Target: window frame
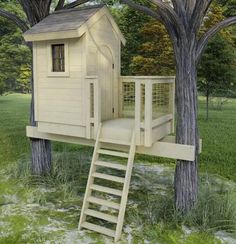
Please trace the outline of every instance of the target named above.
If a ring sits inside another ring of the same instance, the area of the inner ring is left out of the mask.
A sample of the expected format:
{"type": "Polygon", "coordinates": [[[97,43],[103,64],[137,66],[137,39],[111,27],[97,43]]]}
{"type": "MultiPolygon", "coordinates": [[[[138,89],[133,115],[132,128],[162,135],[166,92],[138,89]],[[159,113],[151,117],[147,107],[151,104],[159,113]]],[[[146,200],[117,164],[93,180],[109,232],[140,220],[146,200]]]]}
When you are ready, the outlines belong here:
{"type": "Polygon", "coordinates": [[[47,44],[48,62],[48,77],[69,77],[69,53],[68,42],[64,41],[63,41],[57,40],[59,41],[49,42],[47,44]],[[64,71],[56,72],[53,71],[53,60],[52,49],[53,45],[64,45],[64,71]]]}

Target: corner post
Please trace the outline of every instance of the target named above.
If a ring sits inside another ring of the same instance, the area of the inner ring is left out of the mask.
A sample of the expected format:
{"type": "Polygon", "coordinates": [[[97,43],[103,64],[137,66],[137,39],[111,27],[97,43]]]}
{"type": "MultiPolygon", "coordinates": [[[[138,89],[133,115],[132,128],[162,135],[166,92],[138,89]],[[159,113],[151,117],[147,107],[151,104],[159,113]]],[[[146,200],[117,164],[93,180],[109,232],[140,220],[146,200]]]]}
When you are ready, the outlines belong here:
{"type": "Polygon", "coordinates": [[[135,79],[135,131],[136,145],[140,145],[141,143],[141,130],[140,126],[141,120],[141,81],[137,79],[136,81],[135,79]]]}
{"type": "Polygon", "coordinates": [[[145,129],[144,144],[147,147],[151,147],[152,145],[152,80],[148,80],[145,84],[145,120],[144,125],[145,129]]]}

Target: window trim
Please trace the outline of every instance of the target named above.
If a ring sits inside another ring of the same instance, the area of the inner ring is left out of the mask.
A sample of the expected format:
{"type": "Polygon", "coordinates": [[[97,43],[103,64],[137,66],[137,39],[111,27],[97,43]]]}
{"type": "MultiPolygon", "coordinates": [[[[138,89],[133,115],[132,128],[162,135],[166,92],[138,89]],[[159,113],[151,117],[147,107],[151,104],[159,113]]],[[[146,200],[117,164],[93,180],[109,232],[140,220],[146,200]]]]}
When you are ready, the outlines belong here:
{"type": "Polygon", "coordinates": [[[57,40],[59,41],[49,42],[48,41],[47,46],[48,62],[48,77],[69,77],[69,53],[68,42],[57,40]],[[52,45],[60,45],[63,44],[64,46],[64,55],[65,71],[63,72],[53,72],[53,64],[52,49],[52,45]]]}

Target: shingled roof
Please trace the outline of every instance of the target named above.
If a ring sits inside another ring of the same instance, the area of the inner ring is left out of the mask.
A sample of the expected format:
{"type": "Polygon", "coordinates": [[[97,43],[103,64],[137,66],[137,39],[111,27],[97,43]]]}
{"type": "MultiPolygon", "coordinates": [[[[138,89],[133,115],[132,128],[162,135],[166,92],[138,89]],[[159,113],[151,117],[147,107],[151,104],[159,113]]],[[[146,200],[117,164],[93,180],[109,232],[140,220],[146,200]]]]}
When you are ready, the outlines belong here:
{"type": "Polygon", "coordinates": [[[99,10],[103,7],[104,7],[104,4],[100,5],[90,6],[85,7],[58,11],[51,14],[44,19],[42,21],[35,25],[29,30],[24,33],[24,35],[41,34],[39,33],[57,32],[62,31],[75,30],[79,28],[83,24],[92,16],[99,10]]]}
{"type": "Polygon", "coordinates": [[[95,5],[65,10],[57,11],[51,14],[37,24],[33,26],[30,30],[26,31],[23,36],[27,42],[38,41],[51,40],[72,38],[76,38],[82,36],[87,30],[91,26],[101,17],[104,15],[106,15],[112,26],[115,31],[123,44],[125,44],[125,39],[110,13],[108,9],[103,3],[99,5],[95,5]]]}

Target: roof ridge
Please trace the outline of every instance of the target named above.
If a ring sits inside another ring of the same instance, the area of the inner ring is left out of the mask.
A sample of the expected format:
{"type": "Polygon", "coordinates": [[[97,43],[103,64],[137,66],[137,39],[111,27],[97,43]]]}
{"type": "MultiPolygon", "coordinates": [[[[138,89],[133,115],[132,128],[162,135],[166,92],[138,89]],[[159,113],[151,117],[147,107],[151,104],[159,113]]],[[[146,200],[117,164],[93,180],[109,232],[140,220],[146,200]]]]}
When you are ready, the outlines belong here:
{"type": "Polygon", "coordinates": [[[79,11],[93,9],[97,8],[101,8],[107,5],[104,3],[101,4],[91,5],[89,5],[81,7],[74,8],[68,9],[64,9],[53,12],[52,14],[58,14],[68,12],[79,11]]]}

